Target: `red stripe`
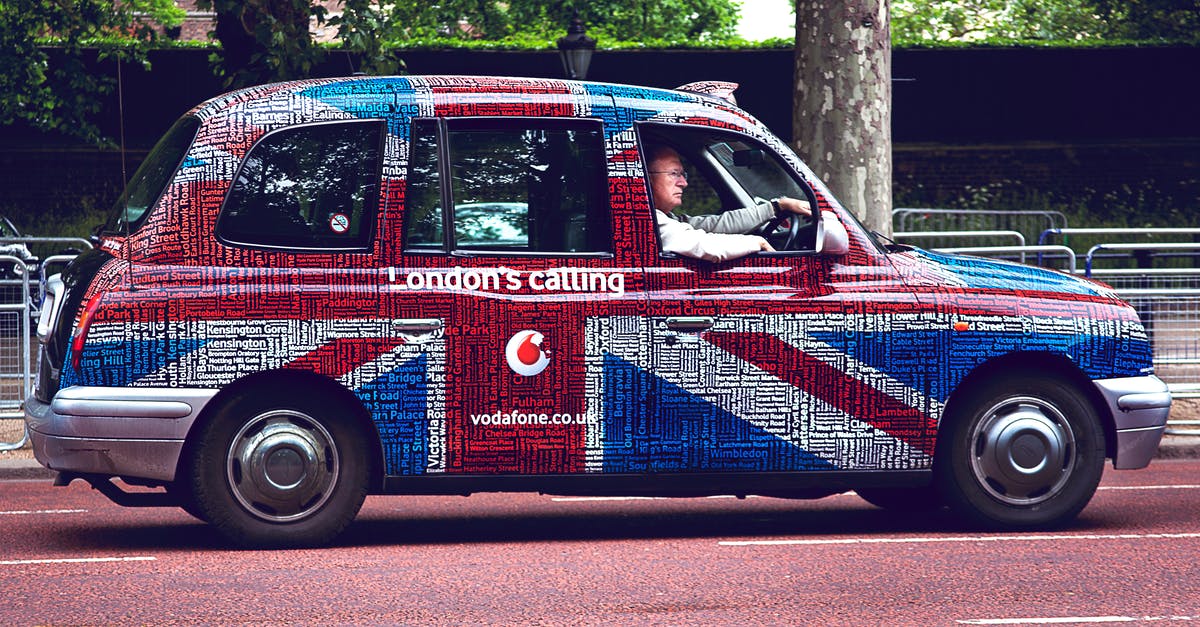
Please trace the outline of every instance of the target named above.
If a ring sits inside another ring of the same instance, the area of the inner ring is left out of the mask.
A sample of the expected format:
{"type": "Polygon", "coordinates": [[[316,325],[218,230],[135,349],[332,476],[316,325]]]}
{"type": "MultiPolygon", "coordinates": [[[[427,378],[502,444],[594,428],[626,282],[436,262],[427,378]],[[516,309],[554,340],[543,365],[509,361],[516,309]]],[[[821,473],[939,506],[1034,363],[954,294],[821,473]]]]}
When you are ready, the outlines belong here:
{"type": "Polygon", "coordinates": [[[883,393],[866,383],[848,375],[835,367],[814,358],[771,334],[757,333],[708,332],[703,335],[704,339],[842,411],[858,419],[884,431],[929,455],[933,454],[937,425],[934,418],[883,393]]]}

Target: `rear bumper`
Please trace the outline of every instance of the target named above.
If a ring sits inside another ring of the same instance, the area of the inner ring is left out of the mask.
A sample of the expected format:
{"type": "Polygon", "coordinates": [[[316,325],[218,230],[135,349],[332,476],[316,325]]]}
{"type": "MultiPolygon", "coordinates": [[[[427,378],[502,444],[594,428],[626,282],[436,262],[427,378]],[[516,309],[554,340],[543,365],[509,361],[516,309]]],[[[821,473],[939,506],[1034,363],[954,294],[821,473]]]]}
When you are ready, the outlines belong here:
{"type": "Polygon", "coordinates": [[[36,459],[45,467],[64,472],[130,477],[173,482],[184,441],[195,419],[216,393],[213,389],[118,388],[76,386],[61,390],[49,404],[30,398],[25,405],[25,417],[36,459]]]}
{"type": "Polygon", "coordinates": [[[1166,384],[1155,376],[1149,376],[1099,380],[1093,382],[1104,399],[1113,418],[1116,434],[1113,464],[1115,469],[1134,469],[1146,467],[1157,451],[1169,415],[1172,398],[1166,384]]]}

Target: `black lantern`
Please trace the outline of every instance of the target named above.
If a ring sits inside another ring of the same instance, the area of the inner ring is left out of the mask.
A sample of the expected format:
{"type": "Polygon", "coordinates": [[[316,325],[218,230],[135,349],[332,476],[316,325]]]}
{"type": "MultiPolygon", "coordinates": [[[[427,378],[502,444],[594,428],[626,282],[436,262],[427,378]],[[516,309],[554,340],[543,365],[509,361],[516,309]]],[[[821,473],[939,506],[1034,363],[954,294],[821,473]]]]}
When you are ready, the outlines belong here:
{"type": "Polygon", "coordinates": [[[567,77],[571,79],[585,79],[590,61],[596,46],[596,40],[585,35],[585,28],[577,11],[567,30],[567,35],[557,40],[557,45],[567,77]]]}

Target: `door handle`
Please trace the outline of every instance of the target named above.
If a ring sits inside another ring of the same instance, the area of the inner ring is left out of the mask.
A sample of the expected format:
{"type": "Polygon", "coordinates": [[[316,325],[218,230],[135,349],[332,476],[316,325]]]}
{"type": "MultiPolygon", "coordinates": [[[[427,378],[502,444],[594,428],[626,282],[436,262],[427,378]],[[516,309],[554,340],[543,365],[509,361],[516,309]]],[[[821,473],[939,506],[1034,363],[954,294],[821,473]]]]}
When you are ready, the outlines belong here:
{"type": "Polygon", "coordinates": [[[427,334],[442,328],[444,323],[439,319],[399,319],[392,321],[392,326],[394,330],[401,333],[414,334],[427,334]]]}
{"type": "Polygon", "coordinates": [[[714,318],[705,316],[680,316],[666,318],[666,325],[669,330],[684,332],[698,332],[706,330],[712,327],[715,322],[714,318]]]}

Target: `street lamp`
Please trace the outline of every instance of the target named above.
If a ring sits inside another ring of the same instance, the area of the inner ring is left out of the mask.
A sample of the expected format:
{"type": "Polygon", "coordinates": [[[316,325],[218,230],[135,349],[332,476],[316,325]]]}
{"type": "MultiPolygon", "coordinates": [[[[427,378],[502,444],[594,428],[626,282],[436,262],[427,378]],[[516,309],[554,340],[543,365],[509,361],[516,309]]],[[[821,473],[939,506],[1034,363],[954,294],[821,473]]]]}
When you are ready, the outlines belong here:
{"type": "Polygon", "coordinates": [[[590,61],[596,46],[596,40],[586,36],[583,23],[576,10],[575,15],[567,29],[567,35],[558,39],[557,44],[565,72],[570,79],[585,79],[590,61]]]}

